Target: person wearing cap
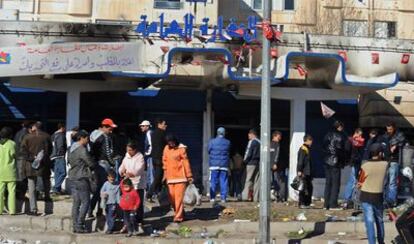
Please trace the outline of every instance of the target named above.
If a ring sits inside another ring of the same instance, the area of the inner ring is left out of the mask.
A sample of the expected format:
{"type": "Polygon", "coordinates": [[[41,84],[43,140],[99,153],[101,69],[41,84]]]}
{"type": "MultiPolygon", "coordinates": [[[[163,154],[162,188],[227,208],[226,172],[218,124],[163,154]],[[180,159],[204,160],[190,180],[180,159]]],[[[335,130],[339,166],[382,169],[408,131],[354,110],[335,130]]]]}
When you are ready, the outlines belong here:
{"type": "Polygon", "coordinates": [[[155,123],[156,127],[151,136],[152,148],[151,152],[151,156],[153,161],[154,173],[154,178],[152,183],[147,192],[146,197],[148,201],[153,202],[152,198],[161,191],[163,179],[164,172],[162,166],[163,168],[163,161],[162,161],[164,149],[166,145],[166,134],[167,124],[164,119],[156,119],[155,123]]]}
{"type": "Polygon", "coordinates": [[[379,244],[384,244],[384,230],[383,213],[384,209],[383,205],[384,199],[384,182],[387,174],[387,170],[389,165],[387,161],[384,160],[383,146],[379,143],[375,143],[370,146],[370,159],[362,163],[358,183],[358,187],[361,191],[360,196],[360,200],[364,215],[364,219],[368,241],[369,244],[375,244],[377,239],[379,244]],[[377,229],[377,236],[375,233],[375,225],[377,229]]]}
{"type": "Polygon", "coordinates": [[[100,194],[99,190],[105,182],[107,177],[107,171],[115,166],[114,155],[114,146],[113,139],[111,135],[114,128],[118,128],[111,118],[105,118],[101,123],[101,127],[93,131],[90,136],[90,142],[91,154],[93,158],[98,164],[95,169],[95,173],[97,177],[97,190],[93,192],[93,196],[91,202],[91,206],[89,212],[89,217],[93,217],[93,211],[97,205],[98,209],[97,215],[101,215],[103,211],[99,206],[98,202],[100,201],[100,194]]]}
{"type": "Polygon", "coordinates": [[[217,135],[215,138],[211,139],[208,145],[209,160],[210,178],[210,194],[211,202],[215,202],[216,195],[218,187],[220,187],[221,195],[220,194],[222,203],[225,203],[227,199],[228,189],[228,179],[230,159],[230,148],[231,144],[230,141],[225,138],[225,128],[221,127],[217,129],[217,135]]]}
{"type": "Polygon", "coordinates": [[[150,130],[151,124],[148,120],[145,120],[141,122],[139,126],[140,126],[141,132],[145,134],[144,145],[144,156],[146,165],[147,177],[147,189],[150,189],[149,188],[153,182],[154,178],[154,170],[152,156],[151,157],[152,151],[152,130],[150,130]]]}

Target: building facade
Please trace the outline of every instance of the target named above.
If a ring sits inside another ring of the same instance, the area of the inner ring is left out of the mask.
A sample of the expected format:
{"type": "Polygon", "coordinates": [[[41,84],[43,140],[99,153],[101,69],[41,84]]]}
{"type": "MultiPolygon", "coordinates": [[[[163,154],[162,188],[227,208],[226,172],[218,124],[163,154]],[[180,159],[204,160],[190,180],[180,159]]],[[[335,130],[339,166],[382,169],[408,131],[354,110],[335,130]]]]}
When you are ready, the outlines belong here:
{"type": "MultiPolygon", "coordinates": [[[[262,38],[261,0],[207,0],[202,3],[179,0],[0,0],[0,79],[5,85],[0,90],[5,111],[17,121],[23,118],[48,118],[48,105],[36,107],[21,101],[22,88],[38,89],[33,98],[49,94],[60,104],[66,104],[66,115],[61,119],[62,111],[55,113],[56,120],[66,119],[68,128],[78,125],[93,128],[93,120],[97,121],[106,115],[112,115],[131,128],[137,120],[164,116],[171,121],[173,131],[185,138],[185,142],[195,146],[191,149],[200,181],[208,185],[207,143],[217,126],[225,126],[230,129],[232,138],[238,145],[238,150],[243,151],[245,134],[248,128],[258,126],[262,52],[260,43],[262,38]],[[187,133],[180,126],[180,119],[185,118],[187,133]],[[65,102],[61,96],[49,92],[66,93],[65,102]],[[30,111],[43,111],[36,113],[24,112],[28,106],[30,111]],[[146,92],[158,94],[148,98],[146,92]]],[[[349,131],[358,125],[358,117],[353,117],[359,99],[366,109],[360,110],[359,127],[381,127],[386,120],[376,120],[372,118],[382,112],[383,118],[396,119],[400,126],[410,129],[414,122],[409,117],[411,100],[403,96],[397,100],[391,91],[378,100],[373,94],[385,94],[384,90],[402,83],[405,90],[409,90],[414,79],[414,62],[412,56],[414,33],[414,2],[407,0],[272,0],[273,8],[271,23],[276,31],[282,32],[279,42],[272,43],[272,128],[282,130],[290,140],[285,146],[290,155],[290,180],[295,176],[298,149],[306,132],[315,132],[318,139],[329,130],[331,121],[326,121],[318,113],[318,102],[323,101],[338,110],[336,118],[349,121],[349,131]],[[393,110],[382,110],[378,102],[392,104],[393,110]],[[342,101],[353,101],[346,106],[342,101]]],[[[320,142],[315,147],[316,164],[322,167],[320,142]]],[[[295,193],[290,191],[291,197],[295,199],[295,193]]],[[[317,176],[324,176],[317,170],[317,176]]]]}

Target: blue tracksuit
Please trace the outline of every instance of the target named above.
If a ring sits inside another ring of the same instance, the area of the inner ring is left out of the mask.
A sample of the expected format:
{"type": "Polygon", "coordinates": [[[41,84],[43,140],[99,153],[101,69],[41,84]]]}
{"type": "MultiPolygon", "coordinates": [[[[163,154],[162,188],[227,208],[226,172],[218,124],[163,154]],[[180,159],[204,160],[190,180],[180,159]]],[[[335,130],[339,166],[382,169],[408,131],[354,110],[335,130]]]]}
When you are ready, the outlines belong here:
{"type": "Polygon", "coordinates": [[[210,141],[208,148],[209,155],[210,177],[210,195],[211,199],[215,199],[216,193],[220,184],[221,196],[221,200],[226,200],[227,195],[228,191],[228,174],[230,158],[230,141],[224,138],[225,137],[220,135],[210,141]]]}

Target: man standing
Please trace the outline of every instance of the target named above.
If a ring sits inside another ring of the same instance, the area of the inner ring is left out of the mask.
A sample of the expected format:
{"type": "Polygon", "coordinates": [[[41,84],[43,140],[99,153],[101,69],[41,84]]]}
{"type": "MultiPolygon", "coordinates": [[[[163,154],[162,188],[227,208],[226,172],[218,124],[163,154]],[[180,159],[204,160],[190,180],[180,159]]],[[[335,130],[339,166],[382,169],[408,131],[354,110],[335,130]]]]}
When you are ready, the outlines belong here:
{"type": "Polygon", "coordinates": [[[225,138],[225,128],[221,127],[217,129],[217,138],[211,139],[208,145],[210,177],[210,194],[211,202],[215,202],[217,187],[220,186],[221,196],[221,202],[226,203],[228,191],[228,175],[230,158],[230,141],[225,138]]]}
{"type": "Polygon", "coordinates": [[[369,244],[375,244],[377,239],[378,243],[383,244],[384,242],[384,230],[383,213],[384,209],[383,204],[383,186],[388,166],[388,162],[383,160],[383,149],[382,145],[378,143],[375,143],[370,146],[370,159],[362,164],[358,185],[361,189],[360,198],[362,209],[363,209],[365,226],[369,244]],[[375,225],[377,229],[377,235],[375,235],[375,225]]]}
{"type": "Polygon", "coordinates": [[[286,170],[287,166],[286,161],[282,160],[281,159],[280,147],[280,143],[282,139],[282,133],[279,131],[274,131],[272,134],[272,138],[270,152],[271,156],[270,157],[272,164],[272,179],[273,185],[272,183],[273,190],[276,194],[276,198],[277,202],[286,202],[286,190],[287,192],[286,183],[286,170]]]}
{"type": "Polygon", "coordinates": [[[244,159],[244,163],[246,166],[246,178],[242,195],[243,200],[254,201],[259,201],[259,191],[258,187],[259,175],[260,150],[260,140],[257,138],[258,134],[256,130],[250,129],[248,135],[249,142],[246,149],[244,159]],[[253,190],[253,200],[250,194],[250,190],[253,190]]]}
{"type": "Polygon", "coordinates": [[[66,165],[65,156],[67,147],[66,143],[65,134],[66,129],[64,124],[59,123],[57,127],[58,130],[51,136],[52,144],[53,147],[51,156],[50,157],[53,163],[54,178],[54,182],[53,193],[56,194],[60,194],[62,189],[61,187],[64,180],[66,176],[66,165]]]}
{"type": "Polygon", "coordinates": [[[37,215],[37,198],[36,193],[37,177],[41,178],[43,182],[45,195],[45,200],[50,200],[49,191],[50,193],[50,157],[49,157],[52,147],[50,136],[46,133],[42,131],[40,127],[40,123],[34,123],[31,128],[31,133],[26,135],[21,143],[21,152],[25,159],[25,174],[28,179],[28,188],[29,194],[30,210],[29,215],[37,215]]]}
{"type": "Polygon", "coordinates": [[[388,161],[389,159],[390,164],[388,172],[388,182],[386,196],[386,201],[391,207],[397,205],[398,187],[398,183],[397,183],[399,171],[399,167],[401,163],[402,155],[401,156],[403,147],[406,142],[405,136],[402,132],[398,131],[394,122],[391,122],[386,125],[386,133],[384,136],[386,147],[386,154],[388,161]]]}
{"type": "MultiPolygon", "coordinates": [[[[107,171],[111,168],[115,166],[114,155],[114,147],[113,140],[111,136],[112,130],[118,126],[109,118],[105,118],[101,123],[101,127],[98,129],[93,131],[90,136],[91,148],[91,153],[94,159],[98,163],[95,169],[95,174],[97,178],[97,189],[92,193],[93,195],[91,202],[89,213],[89,217],[93,217],[93,211],[100,200],[100,190],[106,180],[107,176],[107,171]]],[[[102,209],[98,206],[97,215],[102,215],[102,209]]]]}
{"type": "Polygon", "coordinates": [[[15,157],[16,155],[16,178],[17,182],[16,187],[16,197],[18,204],[17,208],[18,210],[16,211],[20,212],[24,202],[26,201],[25,195],[27,191],[27,179],[25,173],[25,167],[26,161],[24,156],[21,151],[21,144],[23,140],[23,138],[31,132],[30,123],[27,121],[23,121],[21,125],[22,125],[22,127],[16,134],[14,138],[14,141],[16,146],[15,153],[16,151],[15,157]]]}
{"type": "Polygon", "coordinates": [[[305,135],[304,139],[304,143],[299,150],[298,155],[297,173],[298,177],[301,177],[304,183],[305,189],[299,192],[299,208],[304,209],[310,208],[311,203],[312,199],[313,190],[312,179],[312,167],[310,150],[313,142],[313,138],[309,135],[305,135]]]}
{"type": "Polygon", "coordinates": [[[325,136],[323,144],[325,153],[325,173],[326,181],[324,198],[325,196],[324,208],[327,209],[339,210],[338,201],[338,197],[340,188],[341,168],[344,164],[344,150],[346,139],[344,132],[344,126],[342,122],[336,121],[333,126],[334,130],[325,136]]]}
{"type": "Polygon", "coordinates": [[[162,161],[163,151],[166,145],[166,132],[167,124],[165,120],[161,119],[157,119],[155,123],[156,123],[156,129],[153,131],[151,139],[152,139],[152,149],[151,154],[153,162],[154,170],[154,177],[153,182],[150,187],[146,197],[149,201],[153,201],[152,200],[153,195],[158,193],[161,189],[163,177],[163,166],[162,161]]]}
{"type": "Polygon", "coordinates": [[[154,178],[154,170],[152,156],[151,157],[152,151],[152,132],[150,129],[151,125],[149,121],[147,120],[143,120],[145,121],[142,121],[140,125],[139,124],[142,134],[143,132],[145,136],[144,143],[144,156],[146,165],[147,177],[147,187],[145,188],[149,189],[149,188],[153,182],[154,178]]]}

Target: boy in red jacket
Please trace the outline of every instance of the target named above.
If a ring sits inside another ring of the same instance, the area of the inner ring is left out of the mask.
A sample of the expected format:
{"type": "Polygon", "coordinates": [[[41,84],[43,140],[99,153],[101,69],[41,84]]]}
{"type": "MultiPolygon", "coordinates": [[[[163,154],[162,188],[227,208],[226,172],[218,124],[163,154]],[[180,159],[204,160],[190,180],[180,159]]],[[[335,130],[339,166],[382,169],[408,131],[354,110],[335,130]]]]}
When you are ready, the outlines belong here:
{"type": "Polygon", "coordinates": [[[124,223],[127,227],[128,231],[128,233],[126,237],[130,237],[133,235],[135,235],[136,219],[135,215],[138,208],[140,204],[141,200],[137,192],[137,191],[134,190],[133,185],[131,180],[127,178],[127,179],[122,180],[121,185],[121,189],[122,193],[119,205],[122,210],[123,210],[124,218],[124,223]]]}

